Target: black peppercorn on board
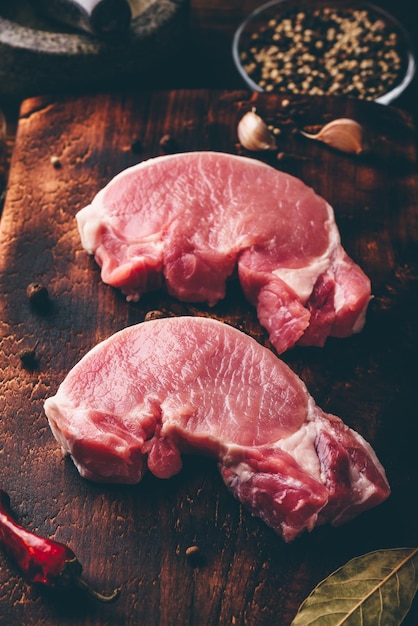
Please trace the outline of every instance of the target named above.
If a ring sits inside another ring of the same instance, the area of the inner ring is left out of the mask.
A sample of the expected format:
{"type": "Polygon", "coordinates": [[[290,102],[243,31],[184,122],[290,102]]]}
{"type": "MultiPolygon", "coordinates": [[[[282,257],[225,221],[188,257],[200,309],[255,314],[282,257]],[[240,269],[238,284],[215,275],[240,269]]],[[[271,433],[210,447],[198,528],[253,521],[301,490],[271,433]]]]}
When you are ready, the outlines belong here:
{"type": "MultiPolygon", "coordinates": [[[[245,92],[195,90],[73,98],[36,98],[22,103],[5,205],[0,225],[0,478],[18,520],[30,530],[70,545],[82,563],[85,580],[104,593],[121,584],[122,593],[117,603],[105,606],[80,596],[61,596],[27,584],[8,557],[0,553],[0,623],[35,625],[217,625],[290,625],[302,601],[319,581],[352,558],[380,548],[418,546],[418,512],[414,503],[418,480],[416,398],[418,331],[416,316],[418,304],[418,186],[414,123],[410,116],[394,108],[342,98],[252,94],[245,92]],[[294,348],[282,357],[303,379],[320,407],[339,416],[371,442],[387,472],[393,495],[383,504],[339,528],[323,526],[287,545],[267,526],[244,510],[226,489],[212,460],[186,456],[181,474],[163,481],[149,474],[136,486],[95,485],[81,478],[69,458],[64,458],[49,428],[43,409],[44,399],[54,394],[69,369],[96,343],[121,328],[142,321],[151,310],[170,315],[208,315],[228,322],[270,347],[266,335],[233,279],[229,285],[226,299],[213,308],[183,304],[158,291],[135,303],[127,303],[118,291],[101,282],[99,268],[81,247],[74,216],[110,178],[126,167],[167,151],[216,150],[249,155],[237,142],[237,123],[253,106],[275,131],[277,151],[252,155],[301,178],[333,204],[344,247],[372,279],[373,296],[364,330],[350,339],[329,339],[324,348],[294,348]],[[299,128],[315,133],[329,120],[349,116],[364,126],[368,149],[360,156],[348,155],[299,135],[299,128]],[[47,290],[46,307],[32,301],[31,293],[39,291],[39,284],[47,290]]],[[[418,606],[415,602],[403,624],[417,624],[418,606]]]]}

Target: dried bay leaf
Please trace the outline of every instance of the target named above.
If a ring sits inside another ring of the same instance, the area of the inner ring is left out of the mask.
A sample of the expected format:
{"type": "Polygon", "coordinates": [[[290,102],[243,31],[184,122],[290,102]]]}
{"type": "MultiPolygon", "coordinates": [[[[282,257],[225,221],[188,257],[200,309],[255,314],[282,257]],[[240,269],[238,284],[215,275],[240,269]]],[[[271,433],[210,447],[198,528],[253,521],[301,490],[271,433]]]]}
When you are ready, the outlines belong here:
{"type": "Polygon", "coordinates": [[[374,551],[353,559],[330,575],[317,586],[302,604],[291,626],[363,626],[367,625],[386,626],[399,626],[409,611],[418,587],[418,548],[396,548],[374,551]]]}

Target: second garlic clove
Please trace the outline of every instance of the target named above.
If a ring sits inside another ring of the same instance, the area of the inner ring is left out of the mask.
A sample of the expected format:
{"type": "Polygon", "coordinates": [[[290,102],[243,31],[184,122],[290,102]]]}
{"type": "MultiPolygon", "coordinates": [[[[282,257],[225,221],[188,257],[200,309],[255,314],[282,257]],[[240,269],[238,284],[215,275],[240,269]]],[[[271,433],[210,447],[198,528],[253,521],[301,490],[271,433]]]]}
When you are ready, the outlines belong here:
{"type": "Polygon", "coordinates": [[[339,118],[327,124],[316,134],[310,134],[303,131],[300,131],[303,136],[307,138],[325,143],[331,147],[345,153],[352,154],[360,154],[363,150],[363,129],[359,123],[354,120],[347,118],[339,118]]]}

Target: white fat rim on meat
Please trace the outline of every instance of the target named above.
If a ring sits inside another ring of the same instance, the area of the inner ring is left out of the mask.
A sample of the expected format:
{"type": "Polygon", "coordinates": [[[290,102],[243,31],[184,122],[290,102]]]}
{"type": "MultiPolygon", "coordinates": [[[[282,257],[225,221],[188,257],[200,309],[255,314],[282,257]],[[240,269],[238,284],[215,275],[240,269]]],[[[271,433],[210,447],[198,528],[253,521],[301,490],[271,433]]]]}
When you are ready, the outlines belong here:
{"type": "MultiPolygon", "coordinates": [[[[312,292],[317,278],[327,270],[331,266],[335,251],[340,247],[340,235],[337,227],[335,221],[333,208],[327,202],[328,220],[324,223],[329,232],[329,245],[325,252],[320,256],[314,259],[309,265],[299,268],[280,268],[273,271],[274,274],[293,289],[300,299],[302,303],[306,303],[312,292]]],[[[335,302],[336,310],[338,305],[335,302]]]]}
{"type": "MultiPolygon", "coordinates": [[[[324,482],[321,472],[320,464],[315,446],[315,441],[323,423],[317,419],[318,409],[313,398],[309,396],[308,400],[306,420],[296,432],[291,435],[276,442],[271,443],[271,448],[279,448],[293,457],[303,470],[307,472],[320,482],[324,482]]],[[[234,472],[239,478],[240,482],[245,482],[251,479],[255,471],[244,461],[234,465],[234,472]]],[[[233,457],[242,447],[235,444],[229,444],[223,460],[227,465],[229,459],[233,457]]],[[[269,447],[268,442],[264,446],[269,447]]]]}
{"type": "Polygon", "coordinates": [[[289,437],[279,440],[277,445],[284,451],[290,454],[303,469],[311,474],[318,481],[322,482],[320,462],[315,447],[315,441],[319,431],[320,423],[317,418],[318,409],[312,396],[308,396],[308,401],[306,419],[299,429],[289,437]]]}
{"type": "MultiPolygon", "coordinates": [[[[352,333],[354,334],[360,332],[363,328],[365,324],[366,320],[366,316],[369,302],[367,302],[360,313],[359,313],[354,325],[353,325],[352,329],[352,333]]],[[[337,307],[336,310],[338,311],[337,307]]]]}
{"type": "Polygon", "coordinates": [[[76,218],[79,230],[81,241],[83,247],[89,255],[93,255],[94,251],[97,246],[97,233],[98,233],[101,220],[100,216],[98,212],[95,214],[93,205],[89,205],[83,209],[83,210],[76,214],[76,218]]]}

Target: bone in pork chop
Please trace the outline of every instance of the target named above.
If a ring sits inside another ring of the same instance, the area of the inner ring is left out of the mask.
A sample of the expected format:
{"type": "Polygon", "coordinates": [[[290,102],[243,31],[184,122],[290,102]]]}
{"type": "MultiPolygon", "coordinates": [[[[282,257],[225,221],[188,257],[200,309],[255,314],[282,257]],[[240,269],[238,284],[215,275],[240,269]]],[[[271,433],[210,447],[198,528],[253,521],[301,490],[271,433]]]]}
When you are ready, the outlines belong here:
{"type": "Polygon", "coordinates": [[[196,317],[180,317],[154,320],[126,328],[99,344],[83,357],[62,382],[56,395],[46,400],[45,409],[52,432],[65,451],[70,454],[81,475],[95,481],[134,483],[140,481],[147,468],[158,477],[169,478],[181,470],[181,453],[202,453],[216,458],[224,481],[235,496],[255,515],[260,517],[288,542],[304,530],[326,522],[337,525],[382,502],[389,494],[389,487],[382,467],[370,445],[337,417],[325,413],[318,407],[297,375],[272,352],[241,331],[215,320],[196,317]]]}
{"type": "Polygon", "coordinates": [[[164,283],[169,293],[183,301],[214,304],[225,296],[226,280],[237,266],[239,279],[246,297],[256,308],[259,321],[265,327],[276,350],[281,353],[296,343],[322,346],[328,336],[346,337],[362,329],[370,296],[370,282],[363,272],[344,252],[331,206],[300,180],[254,159],[209,151],[177,154],[153,158],[123,171],[96,195],[91,204],[76,214],[83,247],[93,255],[100,266],[103,281],[122,290],[129,300],[138,300],[142,293],[159,287],[164,283]]]}

